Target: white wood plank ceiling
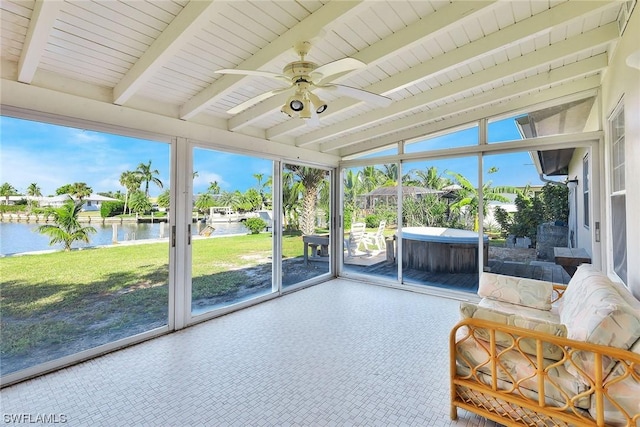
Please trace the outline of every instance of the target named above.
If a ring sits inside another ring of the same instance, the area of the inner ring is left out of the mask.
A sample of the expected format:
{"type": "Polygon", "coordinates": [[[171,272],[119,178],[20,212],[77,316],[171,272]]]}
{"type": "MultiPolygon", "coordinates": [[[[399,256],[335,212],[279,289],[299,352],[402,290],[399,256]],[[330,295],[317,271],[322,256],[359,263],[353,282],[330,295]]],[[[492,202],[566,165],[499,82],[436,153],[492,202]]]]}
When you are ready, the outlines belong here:
{"type": "Polygon", "coordinates": [[[367,1],[290,0],[282,1],[97,0],[59,1],[1,0],[2,78],[126,107],[339,156],[351,155],[492,114],[502,114],[521,107],[527,98],[549,101],[560,96],[596,90],[620,33],[618,18],[624,1],[533,0],[503,1],[482,0],[466,1],[367,1]],[[340,76],[332,81],[387,96],[394,102],[383,108],[327,92],[318,92],[330,107],[320,117],[320,126],[309,126],[303,119],[287,117],[279,111],[289,93],[273,96],[233,116],[226,111],[263,92],[286,87],[286,83],[263,77],[215,74],[221,68],[253,69],[280,73],[286,64],[299,59],[291,46],[306,39],[313,44],[307,59],[320,65],[347,57],[363,60],[367,67],[340,76]]]}

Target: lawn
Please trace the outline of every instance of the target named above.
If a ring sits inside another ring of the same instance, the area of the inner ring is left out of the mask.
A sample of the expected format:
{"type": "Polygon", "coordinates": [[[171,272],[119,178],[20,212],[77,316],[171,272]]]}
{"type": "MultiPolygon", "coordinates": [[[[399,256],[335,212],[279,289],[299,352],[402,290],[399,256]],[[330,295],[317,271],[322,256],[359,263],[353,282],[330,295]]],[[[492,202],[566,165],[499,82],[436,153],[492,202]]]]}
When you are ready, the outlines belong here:
{"type": "MultiPolygon", "coordinates": [[[[167,242],[135,245],[119,245],[111,247],[0,258],[1,282],[0,354],[3,374],[165,325],[168,317],[169,248],[167,242]]],[[[227,295],[232,297],[237,290],[251,282],[267,283],[270,290],[271,272],[272,238],[270,232],[256,235],[250,235],[193,240],[192,263],[193,300],[206,300],[227,295]]],[[[302,257],[302,236],[288,235],[283,238],[283,258],[302,257]]]]}

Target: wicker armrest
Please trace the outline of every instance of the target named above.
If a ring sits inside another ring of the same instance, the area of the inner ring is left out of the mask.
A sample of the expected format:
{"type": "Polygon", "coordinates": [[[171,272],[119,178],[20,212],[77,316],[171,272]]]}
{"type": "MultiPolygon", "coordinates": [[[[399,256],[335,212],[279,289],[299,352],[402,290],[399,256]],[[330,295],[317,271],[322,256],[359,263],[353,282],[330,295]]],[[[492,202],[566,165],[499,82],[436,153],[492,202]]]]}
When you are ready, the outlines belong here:
{"type": "Polygon", "coordinates": [[[567,287],[567,285],[561,284],[555,284],[554,282],[553,287],[552,298],[551,302],[552,304],[560,300],[562,297],[567,287]]]}
{"type": "Polygon", "coordinates": [[[582,342],[521,328],[475,318],[462,320],[453,329],[450,336],[451,418],[456,420],[458,407],[477,413],[502,424],[559,426],[572,425],[609,425],[612,418],[620,425],[636,426],[640,423],[640,398],[636,393],[640,388],[640,355],[630,351],[582,342]],[[564,357],[556,361],[543,358],[543,347],[553,345],[561,347],[564,357]],[[562,386],[568,377],[584,384],[580,392],[573,393],[562,386]],[[534,357],[521,350],[522,340],[529,340],[527,346],[535,345],[538,350],[534,357]],[[504,342],[505,336],[511,338],[512,344],[506,348],[496,345],[496,334],[500,334],[500,342],[504,342]],[[484,360],[478,361],[468,353],[470,346],[476,346],[484,360]],[[477,337],[476,329],[484,329],[490,338],[488,342],[477,337]],[[584,369],[584,360],[589,360],[593,369],[584,369]],[[514,368],[513,360],[528,365],[514,368]],[[562,382],[558,380],[560,370],[565,378],[562,382]],[[552,400],[548,394],[555,394],[552,400]]]}

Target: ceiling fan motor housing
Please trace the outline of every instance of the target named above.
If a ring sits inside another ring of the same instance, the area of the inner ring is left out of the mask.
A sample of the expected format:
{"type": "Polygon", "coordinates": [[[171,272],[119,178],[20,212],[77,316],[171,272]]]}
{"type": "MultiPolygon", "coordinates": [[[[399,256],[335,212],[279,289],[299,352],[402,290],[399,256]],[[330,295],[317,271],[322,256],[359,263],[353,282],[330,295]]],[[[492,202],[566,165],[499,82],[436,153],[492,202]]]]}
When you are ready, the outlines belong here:
{"type": "Polygon", "coordinates": [[[299,60],[291,62],[284,66],[281,74],[267,71],[229,69],[219,70],[215,73],[249,75],[273,78],[290,82],[290,87],[268,91],[243,102],[227,112],[231,114],[235,114],[266,99],[291,89],[296,91],[282,107],[281,111],[291,117],[310,118],[316,118],[312,113],[321,114],[327,110],[327,104],[311,91],[317,88],[336,91],[341,94],[367,102],[371,102],[380,106],[388,106],[392,99],[387,97],[368,92],[360,89],[341,85],[331,84],[330,81],[343,74],[350,71],[365,68],[366,64],[358,59],[350,58],[345,58],[324,64],[320,66],[313,62],[304,60],[312,45],[308,42],[304,41],[295,44],[294,49],[299,56],[299,60]]]}
{"type": "Polygon", "coordinates": [[[317,68],[318,68],[318,65],[312,62],[306,61],[296,61],[286,65],[283,69],[283,74],[293,79],[297,78],[295,77],[307,76],[317,68]]]}

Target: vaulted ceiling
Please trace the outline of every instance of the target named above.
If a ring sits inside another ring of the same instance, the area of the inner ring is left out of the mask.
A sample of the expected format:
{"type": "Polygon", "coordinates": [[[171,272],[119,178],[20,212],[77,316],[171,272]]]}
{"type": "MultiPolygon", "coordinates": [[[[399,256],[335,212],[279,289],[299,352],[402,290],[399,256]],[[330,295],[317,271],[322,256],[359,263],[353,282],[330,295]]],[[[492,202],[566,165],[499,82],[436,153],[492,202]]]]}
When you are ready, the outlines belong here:
{"type": "Polygon", "coordinates": [[[1,0],[2,79],[114,105],[262,139],[343,157],[486,117],[526,109],[528,105],[547,102],[568,95],[593,97],[624,23],[620,18],[624,1],[558,1],[554,0],[482,1],[366,1],[296,1],[80,0],[53,1],[1,0]],[[267,77],[216,74],[219,69],[249,69],[280,73],[286,64],[299,59],[292,47],[297,42],[310,40],[312,47],[306,59],[320,65],[348,57],[363,61],[367,67],[338,75],[332,82],[384,95],[394,100],[384,108],[327,91],[316,91],[329,105],[314,126],[303,119],[287,117],[279,110],[290,93],[280,93],[233,115],[228,110],[264,92],[287,87],[286,83],[267,77]]]}

